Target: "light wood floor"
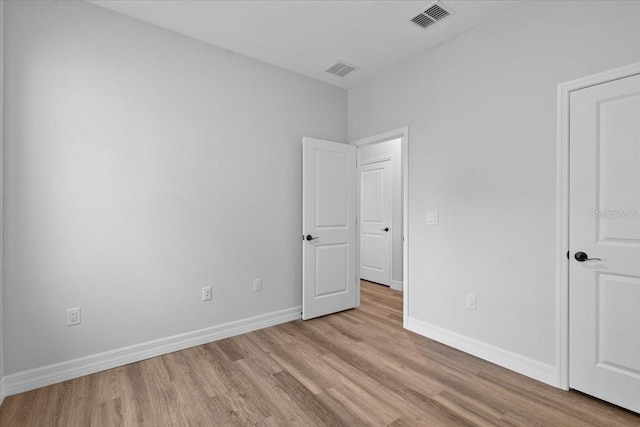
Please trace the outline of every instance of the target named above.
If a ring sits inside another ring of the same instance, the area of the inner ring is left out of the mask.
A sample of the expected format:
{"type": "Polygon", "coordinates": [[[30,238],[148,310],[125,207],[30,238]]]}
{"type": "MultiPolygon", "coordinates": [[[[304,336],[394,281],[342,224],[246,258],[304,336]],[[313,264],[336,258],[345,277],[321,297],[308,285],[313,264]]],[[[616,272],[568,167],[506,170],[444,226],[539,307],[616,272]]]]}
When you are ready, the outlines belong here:
{"type": "Polygon", "coordinates": [[[402,294],[381,286],[363,282],[361,308],[309,321],[296,321],[136,363],[6,398],[0,410],[0,426],[220,426],[224,425],[303,426],[327,425],[332,426],[383,425],[400,426],[528,425],[543,426],[640,426],[640,416],[578,393],[558,390],[455,350],[402,329],[402,294]]]}

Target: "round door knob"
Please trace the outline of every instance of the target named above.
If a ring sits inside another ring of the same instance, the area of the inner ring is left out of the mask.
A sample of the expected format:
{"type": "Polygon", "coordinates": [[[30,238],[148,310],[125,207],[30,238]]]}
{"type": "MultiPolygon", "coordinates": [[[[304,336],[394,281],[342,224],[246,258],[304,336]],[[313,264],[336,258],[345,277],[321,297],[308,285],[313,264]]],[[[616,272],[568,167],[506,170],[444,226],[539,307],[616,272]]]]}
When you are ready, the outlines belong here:
{"type": "Polygon", "coordinates": [[[575,259],[579,262],[583,262],[591,260],[595,260],[600,261],[602,260],[599,258],[589,258],[589,256],[584,252],[576,252],[574,256],[575,259]]]}
{"type": "Polygon", "coordinates": [[[383,231],[387,232],[390,230],[388,229],[390,228],[386,227],[383,229],[380,230],[383,231]]]}

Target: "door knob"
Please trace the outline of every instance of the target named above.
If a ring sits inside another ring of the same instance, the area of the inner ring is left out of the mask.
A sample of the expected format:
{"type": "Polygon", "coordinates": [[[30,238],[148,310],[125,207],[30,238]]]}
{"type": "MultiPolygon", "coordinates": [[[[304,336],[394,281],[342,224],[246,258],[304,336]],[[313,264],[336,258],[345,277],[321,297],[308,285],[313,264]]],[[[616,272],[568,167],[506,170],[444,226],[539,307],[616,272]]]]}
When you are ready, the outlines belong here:
{"type": "Polygon", "coordinates": [[[387,232],[390,230],[388,229],[390,228],[386,227],[383,229],[380,230],[383,231],[387,232]]]}
{"type": "Polygon", "coordinates": [[[310,241],[320,238],[318,237],[312,237],[310,234],[306,236],[306,240],[309,241],[310,241]]]}
{"type": "Polygon", "coordinates": [[[593,260],[601,261],[601,259],[599,258],[589,258],[589,256],[584,252],[576,252],[574,258],[579,262],[583,262],[593,260]]]}

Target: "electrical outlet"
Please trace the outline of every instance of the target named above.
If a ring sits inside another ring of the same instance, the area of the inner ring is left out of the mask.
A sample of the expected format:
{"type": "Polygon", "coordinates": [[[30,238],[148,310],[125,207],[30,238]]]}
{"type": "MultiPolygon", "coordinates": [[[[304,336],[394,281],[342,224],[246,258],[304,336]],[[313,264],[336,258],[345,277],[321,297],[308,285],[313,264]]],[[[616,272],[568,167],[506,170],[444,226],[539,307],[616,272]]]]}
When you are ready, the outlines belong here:
{"type": "Polygon", "coordinates": [[[80,307],[75,307],[77,308],[71,308],[67,309],[67,326],[77,325],[81,323],[81,311],[80,307]]]}
{"type": "Polygon", "coordinates": [[[212,287],[210,286],[206,287],[203,287],[202,290],[202,299],[203,301],[207,301],[212,300],[212,287]]]}
{"type": "Polygon", "coordinates": [[[477,308],[477,304],[476,295],[472,294],[467,294],[467,308],[472,310],[476,310],[477,308]]]}
{"type": "Polygon", "coordinates": [[[254,279],[253,284],[253,288],[254,292],[262,291],[262,279],[260,278],[256,278],[258,279],[254,279]]]}

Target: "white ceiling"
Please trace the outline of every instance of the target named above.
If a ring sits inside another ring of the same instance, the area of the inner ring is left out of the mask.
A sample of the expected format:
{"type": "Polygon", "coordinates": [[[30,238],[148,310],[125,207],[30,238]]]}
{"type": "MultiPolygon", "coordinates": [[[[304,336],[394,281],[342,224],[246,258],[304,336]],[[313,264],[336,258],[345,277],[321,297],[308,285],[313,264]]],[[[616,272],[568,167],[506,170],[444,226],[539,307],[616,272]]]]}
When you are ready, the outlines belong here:
{"type": "Polygon", "coordinates": [[[453,38],[505,11],[518,5],[520,1],[502,0],[443,0],[444,5],[454,10],[455,14],[423,30],[408,20],[425,9],[433,1],[355,1],[351,0],[333,1],[292,0],[286,1],[265,0],[259,1],[142,0],[87,0],[87,1],[238,53],[347,89],[398,62],[453,38]],[[343,78],[324,72],[339,59],[361,68],[343,78]]]}

